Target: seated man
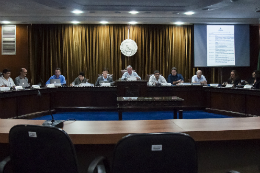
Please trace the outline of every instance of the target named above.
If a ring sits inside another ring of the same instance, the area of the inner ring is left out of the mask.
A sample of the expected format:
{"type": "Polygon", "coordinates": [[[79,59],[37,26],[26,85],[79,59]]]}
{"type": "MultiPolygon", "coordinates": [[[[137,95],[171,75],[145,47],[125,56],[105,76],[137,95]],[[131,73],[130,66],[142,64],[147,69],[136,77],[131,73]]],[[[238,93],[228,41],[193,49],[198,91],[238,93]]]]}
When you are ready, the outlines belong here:
{"type": "Polygon", "coordinates": [[[50,84],[50,80],[53,79],[60,79],[60,83],[63,84],[61,85],[66,84],[66,81],[64,76],[62,74],[61,76],[61,72],[60,68],[56,68],[55,71],[55,75],[51,76],[47,82],[46,81],[46,85],[49,84],[50,84]]]}
{"type": "Polygon", "coordinates": [[[11,75],[11,71],[8,69],[4,69],[3,71],[3,75],[4,76],[0,77],[0,87],[13,87],[15,86],[14,82],[10,76],[11,75]]]}
{"type": "Polygon", "coordinates": [[[184,79],[182,75],[177,73],[177,68],[173,67],[171,71],[171,73],[168,77],[168,83],[170,83],[174,85],[176,85],[176,84],[184,82],[184,79]]]}
{"type": "Polygon", "coordinates": [[[104,69],[102,73],[102,76],[98,77],[96,82],[95,85],[96,86],[100,86],[100,83],[105,82],[111,83],[112,85],[113,81],[112,77],[109,77],[108,74],[108,70],[106,69],[104,69]]]}
{"type": "Polygon", "coordinates": [[[237,73],[236,70],[232,70],[230,74],[230,79],[229,77],[228,81],[223,83],[225,85],[229,84],[233,84],[233,86],[235,86],[241,84],[241,82],[240,78],[237,73]]]}
{"type": "Polygon", "coordinates": [[[87,83],[87,79],[83,76],[85,76],[83,72],[80,72],[78,77],[72,82],[71,86],[78,85],[82,83],[87,83]]]}
{"type": "Polygon", "coordinates": [[[27,73],[27,70],[25,68],[21,68],[20,71],[20,75],[17,77],[16,77],[14,82],[16,86],[19,86],[20,84],[20,80],[23,79],[26,81],[27,85],[24,87],[29,87],[30,85],[28,83],[28,78],[26,77],[27,73]]]}
{"type": "Polygon", "coordinates": [[[162,83],[167,83],[167,82],[164,77],[160,75],[158,70],[156,70],[154,71],[154,75],[152,75],[149,79],[148,85],[151,86],[156,86],[161,84],[162,83]]]}
{"type": "Polygon", "coordinates": [[[202,85],[206,85],[207,83],[207,81],[204,75],[202,75],[202,71],[200,70],[199,70],[195,73],[197,74],[193,76],[192,79],[192,83],[201,83],[202,85]]]}
{"type": "Polygon", "coordinates": [[[127,67],[127,72],[126,72],[123,74],[121,79],[123,80],[127,80],[125,79],[132,77],[136,77],[137,80],[141,80],[141,79],[140,75],[139,77],[137,73],[132,71],[132,66],[130,65],[128,66],[127,67]]]}

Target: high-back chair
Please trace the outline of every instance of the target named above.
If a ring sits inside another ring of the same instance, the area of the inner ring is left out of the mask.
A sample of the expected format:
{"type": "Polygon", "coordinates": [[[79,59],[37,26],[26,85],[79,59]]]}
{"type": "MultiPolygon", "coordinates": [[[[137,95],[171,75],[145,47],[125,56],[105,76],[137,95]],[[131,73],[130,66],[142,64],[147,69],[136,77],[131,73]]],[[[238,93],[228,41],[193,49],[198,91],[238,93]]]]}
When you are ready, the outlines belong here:
{"type": "MultiPolygon", "coordinates": [[[[153,133],[151,134],[137,134],[129,135],[125,137],[118,142],[114,151],[114,155],[112,163],[112,173],[198,173],[197,152],[195,142],[191,137],[186,134],[178,133],[153,133]]],[[[95,165],[91,164],[88,173],[92,173],[90,170],[95,170],[95,165]]],[[[99,162],[95,162],[96,164],[99,162]]]]}
{"type": "MultiPolygon", "coordinates": [[[[126,68],[125,70],[121,70],[121,76],[126,72],[127,72],[126,68]]],[[[134,72],[135,72],[135,70],[131,70],[134,72]]]]}
{"type": "Polygon", "coordinates": [[[17,125],[12,127],[9,133],[10,153],[10,161],[13,172],[26,173],[78,173],[78,165],[74,147],[67,133],[64,131],[55,127],[51,127],[31,125],[17,125]]]}

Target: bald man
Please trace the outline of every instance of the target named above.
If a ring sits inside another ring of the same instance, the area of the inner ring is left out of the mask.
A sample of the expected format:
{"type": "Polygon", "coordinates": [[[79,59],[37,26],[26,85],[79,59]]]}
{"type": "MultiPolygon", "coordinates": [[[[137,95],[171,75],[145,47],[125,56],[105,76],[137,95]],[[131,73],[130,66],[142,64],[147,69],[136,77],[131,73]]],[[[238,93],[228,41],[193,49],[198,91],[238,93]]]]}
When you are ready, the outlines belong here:
{"type": "Polygon", "coordinates": [[[204,75],[202,75],[202,71],[200,70],[199,70],[195,73],[197,74],[193,76],[192,79],[192,83],[201,83],[202,85],[206,85],[207,83],[207,81],[204,75]]]}
{"type": "Polygon", "coordinates": [[[16,86],[20,86],[20,81],[21,79],[25,79],[27,83],[27,87],[31,86],[28,84],[28,78],[26,77],[27,73],[27,70],[25,68],[21,68],[20,71],[20,75],[17,77],[16,77],[14,82],[16,86]]]}

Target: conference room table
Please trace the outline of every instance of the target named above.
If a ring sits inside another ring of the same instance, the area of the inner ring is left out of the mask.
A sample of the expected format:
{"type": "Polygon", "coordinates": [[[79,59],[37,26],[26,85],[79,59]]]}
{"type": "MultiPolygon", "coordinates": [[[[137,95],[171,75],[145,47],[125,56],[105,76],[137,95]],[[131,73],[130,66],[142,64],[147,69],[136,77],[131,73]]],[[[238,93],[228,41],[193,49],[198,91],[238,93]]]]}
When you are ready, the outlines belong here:
{"type": "MultiPolygon", "coordinates": [[[[240,117],[241,118],[207,119],[181,119],[159,120],[123,121],[68,121],[64,123],[64,129],[69,135],[74,143],[79,161],[81,172],[85,172],[89,163],[98,155],[103,155],[108,157],[111,162],[113,155],[113,150],[117,142],[124,136],[128,134],[135,133],[180,132],[189,134],[196,141],[198,152],[199,173],[210,173],[225,172],[231,169],[237,170],[241,172],[259,172],[260,154],[260,118],[252,116],[259,116],[260,108],[259,104],[260,98],[260,90],[250,89],[228,88],[220,88],[197,86],[175,86],[171,87],[147,87],[146,93],[148,97],[175,96],[183,99],[182,110],[203,110],[240,117]]],[[[0,94],[0,160],[9,154],[8,133],[11,127],[16,124],[33,124],[40,125],[45,121],[39,120],[25,120],[35,117],[48,114],[51,112],[68,111],[117,111],[117,98],[118,96],[117,87],[62,87],[58,88],[46,88],[29,90],[2,92],[0,94]]]]}
{"type": "MultiPolygon", "coordinates": [[[[245,117],[241,118],[204,119],[178,119],[160,120],[112,121],[68,121],[64,122],[63,130],[68,133],[75,147],[80,167],[81,172],[85,172],[87,167],[94,158],[101,155],[105,156],[112,162],[113,150],[117,142],[123,137],[129,134],[140,133],[153,133],[168,132],[185,133],[189,135],[195,140],[197,147],[199,171],[201,173],[209,173],[224,172],[233,169],[243,172],[258,172],[260,164],[260,117],[245,117]]],[[[0,119],[0,159],[6,157],[9,153],[8,137],[10,128],[17,124],[26,124],[41,125],[45,120],[4,119],[0,119]]]]}
{"type": "MultiPolygon", "coordinates": [[[[50,112],[61,111],[117,111],[117,99],[118,95],[117,91],[117,87],[61,87],[59,88],[47,88],[27,90],[3,92],[0,92],[0,109],[1,113],[0,118],[30,118],[49,114],[50,112]]],[[[260,108],[258,103],[260,102],[260,90],[254,89],[222,88],[195,86],[173,86],[171,87],[147,87],[146,96],[149,97],[153,97],[176,96],[184,100],[182,106],[183,110],[205,110],[209,112],[241,117],[254,116],[260,116],[260,108]]]]}

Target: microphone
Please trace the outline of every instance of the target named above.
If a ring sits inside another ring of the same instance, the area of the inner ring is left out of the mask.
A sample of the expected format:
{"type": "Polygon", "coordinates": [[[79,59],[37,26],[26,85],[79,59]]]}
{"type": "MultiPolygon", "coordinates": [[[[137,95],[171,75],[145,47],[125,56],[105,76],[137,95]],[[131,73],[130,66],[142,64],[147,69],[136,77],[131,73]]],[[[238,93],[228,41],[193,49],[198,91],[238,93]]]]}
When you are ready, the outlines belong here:
{"type": "Polygon", "coordinates": [[[41,92],[38,90],[37,96],[40,97],[41,97],[41,92]]]}
{"type": "Polygon", "coordinates": [[[50,112],[52,119],[53,120],[47,120],[41,125],[46,126],[50,126],[59,128],[63,128],[64,124],[64,120],[55,120],[53,115],[51,111],[50,112]]]}

